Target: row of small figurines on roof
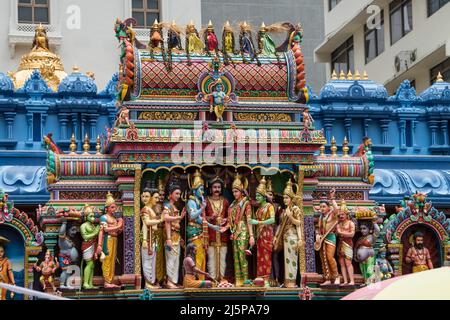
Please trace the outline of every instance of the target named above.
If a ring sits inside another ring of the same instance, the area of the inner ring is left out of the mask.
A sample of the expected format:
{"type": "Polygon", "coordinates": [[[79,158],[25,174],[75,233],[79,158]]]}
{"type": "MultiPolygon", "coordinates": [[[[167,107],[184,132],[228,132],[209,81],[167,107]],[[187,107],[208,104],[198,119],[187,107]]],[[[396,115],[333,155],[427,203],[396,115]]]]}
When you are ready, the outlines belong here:
{"type": "MultiPolygon", "coordinates": [[[[167,49],[174,52],[183,50],[181,35],[185,37],[185,50],[187,54],[192,53],[219,53],[219,40],[215,32],[213,24],[209,21],[208,26],[199,32],[192,20],[184,30],[173,21],[172,23],[159,22],[155,20],[150,31],[150,41],[148,47],[151,52],[160,50],[165,51],[165,42],[167,42],[167,49]],[[163,33],[164,28],[167,30],[167,38],[164,42],[163,33]],[[202,33],[203,40],[200,38],[202,33]]],[[[289,22],[281,23],[276,23],[266,27],[264,21],[258,31],[257,39],[258,48],[254,45],[251,25],[244,21],[238,24],[239,32],[239,45],[241,54],[248,54],[252,60],[259,54],[266,56],[274,56],[279,52],[284,52],[289,48],[293,41],[300,41],[303,36],[303,28],[299,25],[295,26],[289,22]],[[276,46],[270,34],[282,32],[287,33],[286,40],[280,46],[276,46]],[[300,37],[293,39],[297,33],[300,37]]],[[[228,21],[223,25],[222,34],[222,46],[221,51],[224,55],[237,54],[240,52],[235,51],[236,41],[234,29],[228,21]]],[[[144,49],[147,47],[141,43],[136,39],[136,34],[132,27],[138,23],[133,19],[128,19],[123,22],[117,19],[116,23],[121,25],[120,29],[124,30],[132,42],[135,42],[138,47],[144,49]]]]}

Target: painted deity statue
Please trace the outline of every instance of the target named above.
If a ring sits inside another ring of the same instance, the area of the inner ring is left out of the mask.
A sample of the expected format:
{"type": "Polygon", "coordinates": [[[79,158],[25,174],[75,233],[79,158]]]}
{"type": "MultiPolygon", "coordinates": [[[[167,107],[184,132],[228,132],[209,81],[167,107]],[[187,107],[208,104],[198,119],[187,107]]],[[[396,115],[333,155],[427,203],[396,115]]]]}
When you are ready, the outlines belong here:
{"type": "Polygon", "coordinates": [[[364,137],[363,140],[362,144],[358,147],[357,152],[353,155],[356,157],[361,157],[365,155],[370,149],[372,145],[372,140],[368,137],[364,137]]]}
{"type": "Polygon", "coordinates": [[[380,234],[380,229],[377,223],[370,220],[361,220],[357,223],[362,236],[358,239],[355,245],[356,254],[355,259],[359,264],[361,272],[364,278],[366,284],[370,284],[371,280],[375,274],[375,252],[373,247],[377,239],[380,234]]]}
{"type": "MultiPolygon", "coordinates": [[[[5,249],[6,245],[10,241],[7,239],[0,236],[0,283],[10,284],[11,285],[15,285],[15,281],[13,272],[12,265],[9,259],[7,258],[5,249]]],[[[0,300],[6,300],[7,296],[7,290],[2,288],[0,290],[0,300]]],[[[10,298],[13,299],[15,295],[14,292],[10,292],[10,298]]]]}
{"type": "Polygon", "coordinates": [[[60,288],[67,288],[68,286],[67,281],[68,277],[68,273],[67,273],[69,266],[74,264],[78,261],[79,253],[74,243],[74,238],[76,234],[79,230],[76,226],[71,226],[67,232],[67,222],[66,217],[62,216],[62,224],[59,230],[59,236],[58,240],[59,252],[58,257],[59,261],[59,265],[62,271],[60,277],[60,288]]]}
{"type": "Polygon", "coordinates": [[[150,49],[150,53],[152,54],[157,51],[160,51],[164,49],[164,41],[162,35],[162,24],[158,22],[156,18],[151,28],[150,39],[149,47],[150,49]]]}
{"type": "Polygon", "coordinates": [[[114,215],[117,210],[117,206],[111,193],[108,192],[105,203],[105,214],[100,217],[101,228],[98,239],[97,254],[102,262],[102,270],[104,281],[104,288],[118,288],[119,286],[114,284],[113,282],[115,274],[115,263],[117,255],[118,235],[123,232],[123,228],[124,226],[122,218],[116,218],[114,215]]]}
{"type": "Polygon", "coordinates": [[[98,258],[95,251],[101,226],[99,224],[95,225],[95,216],[93,208],[86,204],[84,210],[85,222],[80,226],[80,230],[81,236],[83,240],[81,248],[83,259],[86,265],[83,272],[83,289],[96,289],[93,285],[93,281],[95,262],[98,258]]]}
{"type": "Polygon", "coordinates": [[[181,222],[185,215],[185,209],[180,213],[176,205],[181,196],[181,189],[177,184],[172,184],[169,188],[168,200],[164,205],[163,214],[165,223],[166,239],[165,252],[166,264],[167,288],[172,289],[180,288],[177,284],[179,279],[179,271],[180,257],[181,243],[182,239],[180,234],[181,222]]]}
{"type": "MultiPolygon", "coordinates": [[[[187,203],[187,206],[189,221],[187,228],[187,238],[188,244],[193,243],[196,247],[196,267],[203,271],[206,271],[206,252],[209,241],[209,234],[207,229],[210,227],[217,232],[220,232],[220,227],[208,223],[205,210],[206,208],[206,202],[204,196],[204,182],[198,169],[193,176],[193,180],[190,185],[192,193],[187,203]]],[[[199,279],[203,280],[203,276],[201,274],[199,279]]]]}
{"type": "Polygon", "coordinates": [[[234,200],[229,208],[229,226],[231,233],[230,239],[232,240],[236,287],[242,287],[248,280],[248,264],[246,254],[249,250],[249,246],[253,247],[255,242],[252,225],[250,223],[252,216],[252,211],[250,202],[247,196],[246,188],[248,184],[245,179],[245,184],[241,181],[243,180],[238,174],[232,184],[232,189],[234,200]]]}
{"type": "Polygon", "coordinates": [[[255,47],[252,39],[251,28],[247,23],[248,22],[245,22],[239,25],[241,30],[239,38],[240,47],[241,53],[244,63],[248,63],[251,62],[256,59],[258,63],[259,64],[260,64],[257,56],[257,51],[255,47]],[[247,60],[246,57],[250,57],[250,60],[247,60]]]}
{"type": "Polygon", "coordinates": [[[124,106],[122,106],[118,114],[117,119],[115,123],[115,126],[118,126],[125,125],[129,127],[130,126],[129,115],[130,112],[129,109],[124,106]]]}
{"type": "Polygon", "coordinates": [[[197,250],[197,246],[193,243],[189,243],[186,247],[186,257],[184,258],[183,265],[184,275],[183,284],[184,288],[211,288],[213,283],[209,280],[203,280],[206,278],[213,279],[211,275],[203,270],[197,267],[196,262],[197,250]]]}
{"type": "Polygon", "coordinates": [[[216,122],[223,122],[223,114],[228,103],[230,99],[228,95],[224,91],[222,80],[220,78],[215,81],[213,88],[213,92],[205,96],[204,101],[210,103],[210,113],[214,112],[216,116],[216,122]]]}
{"type": "Polygon", "coordinates": [[[230,55],[234,55],[235,45],[235,39],[234,35],[233,30],[228,20],[223,27],[222,36],[222,52],[225,66],[226,65],[228,65],[233,62],[231,59],[230,55]]]}
{"type": "Polygon", "coordinates": [[[208,54],[215,53],[217,54],[219,48],[218,47],[218,40],[214,30],[213,24],[212,23],[210,19],[205,34],[205,43],[206,47],[205,47],[208,54]]]}
{"type": "Polygon", "coordinates": [[[40,265],[34,264],[36,271],[41,273],[39,280],[42,286],[44,293],[47,289],[47,287],[49,284],[52,288],[53,292],[56,292],[57,290],[54,283],[54,275],[59,267],[59,264],[56,259],[52,255],[51,250],[46,250],[44,261],[41,262],[40,265]]]}
{"type": "Polygon", "coordinates": [[[209,228],[209,244],[207,253],[208,257],[208,270],[212,277],[217,281],[225,281],[226,260],[229,238],[229,233],[226,227],[228,224],[228,213],[229,203],[227,199],[222,196],[224,183],[218,176],[209,182],[210,189],[210,195],[206,201],[206,218],[209,223],[221,229],[222,232],[218,232],[213,228],[209,228]]]}
{"type": "Polygon", "coordinates": [[[379,249],[378,255],[376,261],[376,266],[378,266],[379,274],[379,278],[382,280],[386,280],[392,278],[394,274],[394,270],[393,270],[392,266],[386,257],[386,249],[387,248],[383,247],[379,249]]]}
{"type": "Polygon", "coordinates": [[[416,273],[433,269],[433,265],[430,254],[429,250],[424,246],[424,235],[420,232],[416,232],[413,237],[414,241],[414,245],[410,248],[409,248],[405,258],[405,262],[413,265],[412,272],[416,273]]]}
{"type": "Polygon", "coordinates": [[[157,251],[163,249],[157,246],[156,235],[159,225],[164,221],[163,217],[159,217],[153,209],[158,202],[160,196],[157,189],[144,189],[144,190],[141,196],[141,201],[145,206],[141,209],[142,231],[142,241],[141,252],[142,266],[146,287],[148,289],[160,288],[156,283],[156,261],[157,251]]]}
{"type": "Polygon", "coordinates": [[[199,37],[199,34],[195,26],[193,21],[191,21],[186,27],[186,49],[189,54],[196,53],[202,53],[205,46],[204,44],[199,37]]]}
{"type": "Polygon", "coordinates": [[[354,275],[354,269],[352,264],[353,256],[353,238],[355,234],[355,225],[353,221],[349,219],[349,211],[344,200],[343,200],[338,214],[338,218],[339,222],[336,228],[336,234],[339,238],[338,247],[338,256],[342,274],[343,278],[343,282],[342,286],[355,286],[354,275]]]}
{"type": "MultiPolygon", "coordinates": [[[[164,245],[165,243],[165,225],[166,224],[162,223],[157,225],[157,229],[155,233],[156,241],[156,247],[161,249],[156,251],[156,280],[160,285],[164,279],[166,274],[164,245]]],[[[158,203],[154,206],[154,210],[158,217],[162,219],[162,213],[164,204],[165,194],[165,185],[161,177],[157,182],[157,187],[159,195],[158,203]]]]}
{"type": "Polygon", "coordinates": [[[181,30],[176,24],[174,20],[170,26],[169,26],[167,35],[167,39],[168,47],[169,51],[176,50],[181,51],[182,49],[181,38],[180,33],[181,35],[181,30]]]}
{"type": "Polygon", "coordinates": [[[314,124],[314,120],[310,113],[309,114],[309,109],[310,108],[306,107],[303,112],[302,114],[303,118],[303,124],[304,128],[309,130],[312,124],[314,124]]]}
{"type": "Polygon", "coordinates": [[[0,188],[0,224],[4,223],[6,221],[12,221],[13,217],[13,205],[12,203],[8,201],[8,194],[6,193],[0,188]]]}
{"type": "MultiPolygon", "coordinates": [[[[272,267],[270,281],[272,287],[278,287],[282,281],[280,266],[280,262],[282,254],[281,252],[274,249],[273,247],[272,252],[272,267]]],[[[272,225],[273,231],[273,235],[275,236],[279,227],[281,210],[279,204],[274,201],[274,192],[271,178],[269,179],[267,181],[267,195],[266,193],[267,202],[273,204],[275,213],[275,221],[272,225]]]]}
{"type": "Polygon", "coordinates": [[[331,285],[333,280],[334,285],[339,285],[340,281],[337,264],[335,257],[336,247],[336,232],[335,230],[338,223],[337,218],[339,208],[335,200],[335,189],[330,190],[330,197],[331,203],[325,198],[320,200],[320,213],[318,230],[316,230],[316,238],[315,249],[319,252],[322,265],[323,275],[326,281],[321,285],[324,286],[331,285]]]}
{"type": "Polygon", "coordinates": [[[287,183],[283,193],[283,201],[287,208],[282,213],[280,219],[281,222],[274,239],[274,246],[279,247],[281,242],[284,252],[284,268],[285,272],[284,287],[291,288],[296,287],[297,274],[299,269],[299,250],[304,244],[304,215],[301,208],[297,204],[300,200],[294,191],[292,182],[290,179],[287,183]]]}
{"type": "Polygon", "coordinates": [[[49,51],[49,44],[47,34],[45,29],[41,23],[36,29],[34,38],[33,43],[33,50],[49,51]]]}
{"type": "Polygon", "coordinates": [[[263,279],[266,287],[270,286],[269,279],[271,273],[272,261],[272,252],[273,230],[272,226],[275,222],[275,210],[273,204],[267,201],[267,183],[265,178],[263,177],[260,181],[256,191],[256,200],[258,203],[259,207],[255,215],[255,219],[250,220],[250,225],[256,225],[257,266],[257,277],[263,279]]]}
{"type": "Polygon", "coordinates": [[[229,21],[227,21],[223,28],[223,33],[222,37],[223,43],[223,53],[230,55],[234,54],[235,46],[235,40],[233,30],[230,25],[229,21]]]}
{"type": "Polygon", "coordinates": [[[258,41],[260,53],[265,56],[275,56],[276,54],[276,47],[275,43],[272,38],[268,32],[269,31],[265,24],[263,22],[260,29],[258,37],[258,41]]]}

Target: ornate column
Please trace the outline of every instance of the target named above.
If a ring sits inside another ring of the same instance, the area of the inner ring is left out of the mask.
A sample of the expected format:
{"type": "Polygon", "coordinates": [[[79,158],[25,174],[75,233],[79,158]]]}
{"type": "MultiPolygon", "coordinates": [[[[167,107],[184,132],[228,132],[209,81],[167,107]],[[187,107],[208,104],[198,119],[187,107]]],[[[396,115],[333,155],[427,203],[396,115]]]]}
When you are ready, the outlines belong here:
{"type": "Polygon", "coordinates": [[[87,121],[87,116],[85,114],[81,114],[81,138],[84,142],[84,138],[85,136],[89,131],[87,125],[88,119],[87,121]]]}
{"type": "Polygon", "coordinates": [[[332,136],[332,130],[335,119],[333,118],[324,118],[323,121],[323,126],[325,134],[325,139],[326,137],[327,142],[331,140],[332,136]]]}
{"type": "Polygon", "coordinates": [[[420,149],[417,144],[416,134],[416,130],[418,122],[417,120],[412,120],[411,123],[411,131],[412,129],[411,135],[412,145],[415,150],[420,150],[420,149]]]}
{"type": "Polygon", "coordinates": [[[363,134],[364,132],[363,136],[366,137],[370,136],[369,135],[369,129],[368,131],[370,123],[373,120],[369,119],[364,119],[363,122],[363,134]]]}
{"type": "Polygon", "coordinates": [[[124,222],[123,245],[123,273],[128,283],[132,277],[136,289],[140,288],[141,270],[140,245],[140,206],[141,170],[141,164],[113,164],[112,169],[117,178],[116,182],[118,189],[122,194],[122,210],[124,222]]]}
{"type": "Polygon", "coordinates": [[[400,119],[398,123],[399,123],[400,137],[400,149],[405,149],[407,148],[406,143],[406,120],[404,119],[400,119]]]}
{"type": "Polygon", "coordinates": [[[381,121],[380,119],[381,136],[381,140],[383,145],[386,145],[390,143],[388,143],[389,137],[389,125],[391,121],[390,119],[382,119],[381,121]]]}
{"type": "Polygon", "coordinates": [[[90,115],[89,122],[89,134],[91,141],[95,141],[95,140],[97,137],[97,129],[98,115],[90,115]]]}
{"type": "Polygon", "coordinates": [[[5,120],[6,124],[6,130],[5,135],[6,133],[6,139],[8,139],[12,140],[13,138],[13,127],[14,121],[16,114],[15,112],[5,112],[4,115],[5,120]]]}
{"type": "Polygon", "coordinates": [[[41,126],[40,126],[41,128],[40,137],[43,137],[45,133],[45,123],[47,118],[47,114],[45,113],[41,113],[41,126]]]}
{"type": "Polygon", "coordinates": [[[441,120],[440,124],[441,128],[442,138],[443,145],[444,147],[448,147],[449,145],[448,128],[448,120],[441,120]]]}
{"type": "Polygon", "coordinates": [[[345,132],[345,136],[347,137],[349,143],[353,142],[352,141],[351,129],[352,125],[352,118],[345,118],[344,121],[345,132]]]}
{"type": "Polygon", "coordinates": [[[428,123],[428,127],[430,128],[431,134],[431,145],[429,146],[436,146],[437,144],[437,137],[438,121],[436,120],[429,120],[428,123]]]}
{"type": "Polygon", "coordinates": [[[68,140],[68,133],[67,129],[69,118],[69,114],[65,113],[62,113],[58,114],[59,121],[61,125],[60,130],[60,140],[68,140]]]}
{"type": "Polygon", "coordinates": [[[72,113],[71,116],[72,125],[73,129],[73,134],[74,134],[77,141],[77,151],[80,144],[81,143],[82,145],[82,139],[78,138],[80,137],[79,132],[79,127],[78,114],[76,113],[72,113]]]}
{"type": "Polygon", "coordinates": [[[33,115],[32,113],[28,113],[26,114],[27,122],[27,144],[32,144],[33,142],[33,115]]]}

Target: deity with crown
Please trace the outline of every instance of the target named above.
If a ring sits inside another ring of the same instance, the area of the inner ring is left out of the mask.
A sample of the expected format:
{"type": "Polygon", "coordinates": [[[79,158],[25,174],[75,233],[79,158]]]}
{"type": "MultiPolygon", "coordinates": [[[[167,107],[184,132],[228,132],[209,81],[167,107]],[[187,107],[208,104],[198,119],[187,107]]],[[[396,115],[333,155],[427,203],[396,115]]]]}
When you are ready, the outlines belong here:
{"type": "MultiPolygon", "coordinates": [[[[191,194],[187,203],[188,218],[189,220],[188,225],[186,229],[187,233],[187,243],[193,243],[196,247],[195,262],[197,268],[202,271],[206,271],[206,252],[209,241],[208,232],[208,227],[214,228],[219,233],[220,228],[207,222],[205,208],[206,210],[206,201],[204,195],[204,182],[198,169],[193,175],[190,187],[191,189],[191,194]]],[[[199,274],[200,280],[204,280],[204,274],[199,274]]]]}
{"type": "Polygon", "coordinates": [[[114,215],[117,210],[117,206],[111,192],[107,193],[105,205],[105,214],[100,217],[101,228],[99,233],[98,242],[96,253],[100,256],[100,260],[102,263],[102,270],[104,281],[104,288],[117,288],[118,286],[113,283],[115,272],[115,265],[117,254],[118,236],[123,230],[123,219],[119,218],[117,219],[114,215]]]}
{"type": "Polygon", "coordinates": [[[272,226],[275,222],[275,209],[272,203],[268,202],[267,193],[267,182],[264,176],[262,177],[256,190],[256,200],[260,206],[256,212],[255,219],[250,219],[250,224],[256,226],[257,256],[257,277],[263,279],[265,286],[269,287],[269,278],[271,273],[272,263],[272,254],[273,228],[272,226]]]}
{"type": "Polygon", "coordinates": [[[223,114],[225,110],[226,106],[230,100],[230,98],[224,91],[224,87],[221,78],[218,78],[214,83],[212,87],[213,88],[213,92],[205,96],[204,101],[210,103],[210,113],[214,112],[216,116],[216,121],[222,124],[223,120],[223,114]]]}
{"type": "Polygon", "coordinates": [[[233,252],[235,276],[235,282],[237,287],[241,287],[249,283],[248,274],[248,263],[246,255],[250,255],[251,253],[250,249],[255,245],[255,240],[252,226],[250,222],[252,217],[252,210],[250,201],[247,192],[248,183],[247,179],[244,179],[238,174],[232,184],[232,191],[235,199],[229,207],[229,223],[228,225],[231,232],[231,237],[233,248],[233,252]]]}

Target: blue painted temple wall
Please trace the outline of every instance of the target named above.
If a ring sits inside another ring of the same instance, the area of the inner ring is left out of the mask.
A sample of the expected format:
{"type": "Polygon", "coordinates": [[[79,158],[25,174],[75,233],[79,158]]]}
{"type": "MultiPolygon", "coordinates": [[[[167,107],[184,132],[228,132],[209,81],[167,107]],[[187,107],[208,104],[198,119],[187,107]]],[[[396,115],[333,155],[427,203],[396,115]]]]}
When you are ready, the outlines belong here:
{"type": "Polygon", "coordinates": [[[75,72],[67,76],[60,84],[57,92],[52,91],[42,78],[39,72],[35,71],[25,84],[23,88],[15,90],[12,81],[4,74],[0,73],[0,188],[4,190],[16,204],[33,204],[44,203],[49,200],[49,195],[46,189],[46,153],[43,141],[43,136],[52,133],[52,139],[62,150],[68,150],[72,133],[75,133],[78,149],[81,150],[85,135],[89,137],[92,150],[95,150],[97,136],[102,134],[106,127],[111,127],[115,119],[115,110],[117,75],[114,75],[103,91],[99,91],[93,80],[84,74],[75,72]]]}
{"type": "MultiPolygon", "coordinates": [[[[328,142],[334,135],[340,150],[345,136],[349,141],[351,151],[355,152],[365,135],[370,137],[373,144],[372,149],[375,161],[375,181],[371,194],[371,198],[382,203],[393,205],[398,203],[403,196],[419,191],[429,194],[429,198],[436,204],[446,208],[450,208],[450,147],[449,143],[450,97],[450,84],[442,81],[436,83],[418,95],[408,81],[403,82],[394,96],[389,96],[385,88],[381,85],[369,80],[334,80],[326,84],[317,95],[312,94],[309,104],[310,112],[316,121],[315,128],[323,128],[328,142]]],[[[327,148],[329,154],[330,144],[327,148]]]]}

